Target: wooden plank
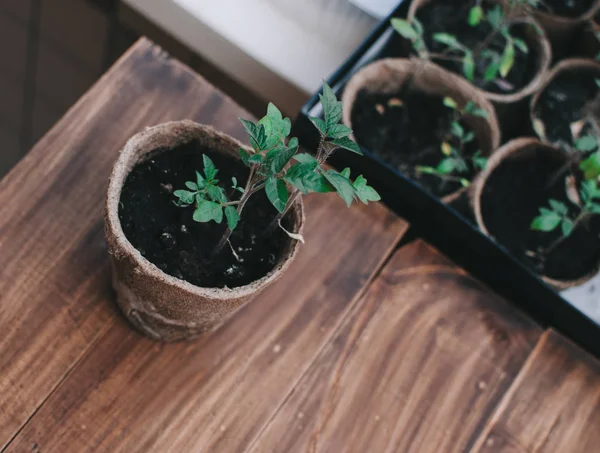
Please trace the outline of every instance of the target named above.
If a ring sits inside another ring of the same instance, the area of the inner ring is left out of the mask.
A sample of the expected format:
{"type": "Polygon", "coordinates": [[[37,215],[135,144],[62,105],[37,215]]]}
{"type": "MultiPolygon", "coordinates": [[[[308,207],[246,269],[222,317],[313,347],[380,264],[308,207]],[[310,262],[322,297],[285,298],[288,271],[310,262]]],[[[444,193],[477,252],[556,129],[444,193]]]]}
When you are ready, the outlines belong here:
{"type": "Polygon", "coordinates": [[[588,453],[600,451],[600,365],[599,361],[554,331],[548,331],[544,335],[484,432],[472,452],[479,453],[588,453]]]}
{"type": "Polygon", "coordinates": [[[170,59],[147,41],[141,40],[101,79],[0,183],[0,330],[0,451],[88,349],[108,328],[115,318],[116,309],[112,303],[102,219],[104,198],[109,173],[119,150],[130,136],[147,126],[170,120],[189,117],[211,124],[239,138],[244,136],[236,117],[249,115],[186,68],[170,59]]]}
{"type": "Polygon", "coordinates": [[[504,301],[486,290],[432,249],[418,241],[401,249],[396,253],[317,359],[250,451],[254,453],[328,452],[429,453],[464,452],[471,444],[534,346],[541,330],[504,301]]]}
{"type": "Polygon", "coordinates": [[[389,254],[408,226],[379,204],[347,209],[335,195],[307,200],[307,244],[286,276],[216,333],[193,343],[160,345],[135,333],[117,313],[110,288],[105,245],[102,236],[102,206],[108,175],[119,148],[129,136],[148,125],[187,117],[215,125],[220,129],[242,139],[244,133],[236,117],[249,115],[177,62],[170,61],[147,41],[140,41],[68,114],[0,184],[0,201],[4,215],[0,222],[0,330],[3,334],[0,350],[0,446],[6,444],[29,419],[5,451],[107,452],[198,451],[197,446],[207,446],[207,451],[237,451],[253,439],[284,399],[389,254]]]}

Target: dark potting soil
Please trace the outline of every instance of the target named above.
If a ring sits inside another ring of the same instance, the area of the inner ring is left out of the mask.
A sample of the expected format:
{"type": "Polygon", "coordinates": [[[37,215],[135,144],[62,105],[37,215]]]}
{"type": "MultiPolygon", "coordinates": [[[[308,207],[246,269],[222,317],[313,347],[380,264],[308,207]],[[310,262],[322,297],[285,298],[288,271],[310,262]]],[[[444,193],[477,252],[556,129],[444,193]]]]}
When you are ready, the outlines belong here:
{"type": "MultiPolygon", "coordinates": [[[[460,42],[472,50],[494,32],[489,22],[483,21],[475,27],[469,25],[467,21],[470,8],[474,5],[474,1],[453,0],[449,1],[434,1],[419,9],[417,13],[417,18],[422,24],[425,30],[425,41],[428,49],[434,53],[444,53],[448,47],[432,39],[435,33],[446,33],[454,35],[460,42]]],[[[537,62],[534,49],[530,48],[528,55],[516,48],[515,57],[513,66],[505,80],[508,84],[502,87],[493,81],[485,82],[484,77],[489,60],[476,57],[473,85],[492,93],[507,94],[517,92],[528,84],[534,78],[537,68],[537,62]]],[[[461,61],[440,60],[434,60],[441,66],[464,77],[461,61]]],[[[504,37],[497,35],[491,42],[488,48],[502,55],[506,42],[504,37]]],[[[524,25],[515,25],[511,30],[513,36],[520,38],[529,44],[525,38],[524,25]]],[[[448,55],[455,55],[455,53],[448,53],[448,55]]]]}
{"type": "Polygon", "coordinates": [[[594,2],[594,0],[543,0],[538,8],[540,11],[547,12],[560,16],[573,18],[580,17],[590,9],[594,2]]]}
{"type": "MultiPolygon", "coordinates": [[[[436,167],[445,156],[441,152],[441,142],[448,141],[455,146],[453,141],[449,140],[453,115],[452,110],[443,105],[443,98],[415,92],[384,94],[367,92],[363,90],[358,93],[351,115],[354,133],[358,143],[410,178],[416,181],[439,198],[449,195],[462,187],[460,182],[444,180],[434,175],[421,173],[416,167],[421,166],[436,167]],[[400,99],[404,105],[393,107],[388,106],[390,99],[400,99]]],[[[476,139],[465,146],[464,157],[472,156],[478,149],[476,139]]],[[[469,169],[468,173],[461,173],[460,177],[470,180],[475,173],[469,158],[469,169]]],[[[466,124],[462,124],[466,131],[470,130],[466,124]]]]}
{"type": "Polygon", "coordinates": [[[562,72],[549,84],[538,99],[535,114],[544,124],[546,135],[552,143],[562,143],[573,146],[574,140],[570,125],[586,116],[588,112],[596,117],[600,116],[600,99],[596,99],[599,93],[598,87],[595,80],[600,78],[600,72],[582,69],[576,71],[562,72]]]}
{"type": "MultiPolygon", "coordinates": [[[[167,274],[202,287],[237,287],[248,284],[264,276],[275,267],[282,257],[283,250],[291,239],[278,227],[270,236],[262,234],[277,213],[262,191],[251,197],[244,209],[241,221],[229,240],[241,260],[236,259],[227,244],[214,259],[210,259],[211,253],[221,237],[226,225],[225,218],[222,224],[194,222],[192,216],[194,207],[179,207],[174,204],[173,190],[185,189],[185,181],[196,181],[195,171],[203,169],[202,155],[207,153],[219,170],[218,178],[224,187],[231,187],[231,176],[236,177],[240,185],[246,181],[248,174],[247,169],[238,161],[203,147],[198,142],[191,142],[171,150],[159,149],[146,160],[136,165],[127,178],[122,190],[119,216],[124,233],[133,246],[147,259],[167,274]]],[[[284,219],[283,225],[289,230],[289,219],[284,219]]]]}
{"type": "Polygon", "coordinates": [[[572,209],[571,215],[577,214],[577,210],[566,197],[564,176],[548,188],[553,177],[565,163],[559,156],[554,157],[545,152],[541,158],[541,150],[535,150],[536,156],[529,159],[506,159],[490,176],[482,194],[481,205],[483,218],[490,234],[500,243],[539,274],[560,280],[570,280],[583,277],[595,268],[600,260],[600,222],[578,227],[570,236],[546,256],[539,251],[545,250],[561,236],[560,228],[552,232],[531,231],[530,225],[539,212],[539,207],[548,207],[548,200],[552,198],[563,202],[572,209]]]}

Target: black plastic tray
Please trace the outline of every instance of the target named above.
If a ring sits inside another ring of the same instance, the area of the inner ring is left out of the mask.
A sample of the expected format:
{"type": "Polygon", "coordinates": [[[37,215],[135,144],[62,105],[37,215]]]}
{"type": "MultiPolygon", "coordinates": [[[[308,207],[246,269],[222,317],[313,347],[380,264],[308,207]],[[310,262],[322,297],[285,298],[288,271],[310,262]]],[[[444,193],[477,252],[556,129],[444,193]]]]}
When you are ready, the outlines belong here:
{"type": "MultiPolygon", "coordinates": [[[[344,151],[334,154],[330,162],[337,168],[351,167],[353,176],[362,173],[379,192],[384,203],[397,214],[408,220],[420,236],[492,289],[522,309],[545,327],[549,326],[564,334],[596,356],[600,358],[600,326],[564,299],[553,289],[546,284],[504,248],[486,236],[462,214],[455,209],[446,205],[363,147],[364,157],[344,151]]],[[[373,61],[387,57],[406,57],[405,41],[389,25],[390,17],[406,17],[409,6],[408,0],[399,5],[391,15],[380,23],[358,48],[327,81],[339,97],[349,79],[357,70],[373,61]]],[[[303,147],[314,150],[318,143],[318,135],[308,116],[323,116],[317,92],[303,107],[294,125],[293,134],[298,137],[303,147]]]]}

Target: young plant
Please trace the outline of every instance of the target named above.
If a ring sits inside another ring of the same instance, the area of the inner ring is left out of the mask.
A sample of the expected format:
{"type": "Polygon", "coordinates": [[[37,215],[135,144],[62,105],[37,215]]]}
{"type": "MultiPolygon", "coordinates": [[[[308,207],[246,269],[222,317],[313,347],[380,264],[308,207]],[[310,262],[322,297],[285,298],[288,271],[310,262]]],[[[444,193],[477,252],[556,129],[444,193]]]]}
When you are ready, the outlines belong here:
{"type": "Polygon", "coordinates": [[[443,100],[444,105],[452,110],[453,114],[453,119],[450,125],[450,129],[440,147],[441,153],[444,156],[436,167],[422,166],[416,168],[422,173],[433,174],[446,181],[458,182],[464,187],[470,187],[470,180],[463,175],[469,173],[470,169],[481,170],[485,168],[487,164],[487,158],[483,157],[479,150],[471,156],[465,156],[465,146],[472,142],[475,138],[475,134],[471,131],[467,131],[461,123],[462,118],[467,115],[477,116],[487,118],[488,114],[484,109],[478,108],[473,101],[469,102],[461,109],[453,98],[446,96],[443,100]]]}
{"type": "Polygon", "coordinates": [[[325,118],[310,118],[320,133],[320,140],[316,156],[299,152],[298,140],[294,137],[288,138],[291,131],[291,123],[273,104],[269,104],[266,116],[256,123],[240,119],[248,135],[253,151],[239,149],[240,159],[249,169],[249,177],[242,187],[234,177],[231,182],[231,189],[240,195],[228,197],[225,188],[217,177],[219,171],[208,156],[203,156],[204,167],[203,172],[196,172],[196,181],[187,181],[185,189],[175,191],[176,203],[183,207],[194,206],[193,219],[198,222],[215,222],[220,224],[225,217],[228,225],[213,252],[213,256],[219,253],[228,242],[231,234],[238,225],[247,202],[253,195],[264,190],[268,199],[278,212],[264,234],[268,234],[278,226],[294,239],[303,241],[301,236],[286,231],[281,224],[281,220],[302,194],[336,192],[349,207],[357,199],[365,204],[380,200],[378,193],[370,186],[362,175],[351,181],[349,168],[339,172],[323,166],[334,151],[340,148],[358,154],[363,154],[357,144],[349,138],[353,130],[339,123],[342,117],[342,104],[326,83],[320,96],[325,118]]]}
{"type": "Polygon", "coordinates": [[[414,50],[420,58],[428,60],[448,60],[457,62],[461,64],[463,74],[467,80],[474,81],[477,62],[483,62],[485,69],[483,76],[483,83],[493,82],[500,88],[508,91],[514,87],[506,79],[514,65],[516,52],[527,54],[529,50],[527,44],[521,39],[514,36],[511,32],[512,27],[519,23],[523,23],[524,19],[515,14],[519,7],[535,3],[535,0],[512,0],[507,13],[499,4],[485,11],[481,5],[481,0],[477,0],[469,12],[467,19],[468,24],[472,27],[478,27],[485,23],[489,24],[491,31],[476,47],[470,48],[458,40],[456,36],[448,33],[435,33],[431,38],[447,48],[441,53],[430,52],[425,42],[423,25],[415,18],[410,22],[402,19],[394,18],[390,22],[396,31],[405,38],[411,41],[414,50]],[[502,52],[496,51],[492,45],[498,36],[502,37],[505,41],[502,52]]]}

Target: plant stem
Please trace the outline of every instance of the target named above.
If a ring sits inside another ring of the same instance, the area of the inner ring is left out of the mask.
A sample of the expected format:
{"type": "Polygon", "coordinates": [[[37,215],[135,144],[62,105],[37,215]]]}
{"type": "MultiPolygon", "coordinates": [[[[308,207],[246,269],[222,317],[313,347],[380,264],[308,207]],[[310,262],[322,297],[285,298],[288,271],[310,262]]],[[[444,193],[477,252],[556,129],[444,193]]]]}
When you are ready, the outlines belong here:
{"type": "Polygon", "coordinates": [[[588,217],[589,213],[583,209],[582,210],[573,222],[573,227],[571,233],[568,235],[562,235],[556,240],[543,252],[546,257],[557,247],[561,244],[568,238],[569,238],[580,224],[588,217]]]}

